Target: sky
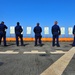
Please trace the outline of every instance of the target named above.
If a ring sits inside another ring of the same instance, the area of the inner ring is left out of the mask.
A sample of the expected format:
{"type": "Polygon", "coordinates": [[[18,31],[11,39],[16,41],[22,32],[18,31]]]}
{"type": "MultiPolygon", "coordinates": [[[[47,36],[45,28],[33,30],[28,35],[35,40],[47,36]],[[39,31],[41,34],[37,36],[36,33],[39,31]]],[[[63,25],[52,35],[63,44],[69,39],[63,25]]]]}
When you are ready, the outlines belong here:
{"type": "Polygon", "coordinates": [[[0,22],[2,21],[6,22],[4,23],[8,26],[8,30],[9,32],[9,28],[10,26],[14,26],[17,24],[15,23],[19,21],[22,26],[26,28],[27,26],[31,26],[33,29],[34,27],[35,26],[37,22],[39,22],[41,27],[44,28],[42,27],[47,26],[51,27],[54,23],[54,21],[58,21],[58,25],[61,27],[62,26],[67,28],[67,27],[71,26],[73,27],[75,23],[75,0],[0,0],[0,22]]]}

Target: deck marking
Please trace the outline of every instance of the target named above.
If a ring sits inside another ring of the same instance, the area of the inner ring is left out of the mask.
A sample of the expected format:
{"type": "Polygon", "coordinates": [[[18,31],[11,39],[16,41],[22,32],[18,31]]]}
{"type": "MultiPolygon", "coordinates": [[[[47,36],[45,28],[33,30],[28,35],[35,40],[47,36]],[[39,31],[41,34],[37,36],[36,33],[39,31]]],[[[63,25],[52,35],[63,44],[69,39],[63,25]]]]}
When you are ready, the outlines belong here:
{"type": "Polygon", "coordinates": [[[53,54],[63,54],[68,52],[66,51],[59,51],[49,52],[43,51],[33,50],[30,52],[23,52],[23,54],[48,54],[46,53],[50,54],[48,53],[53,54]]]}
{"type": "Polygon", "coordinates": [[[18,54],[20,52],[15,52],[12,50],[8,50],[4,52],[0,51],[0,54],[18,54]]]}
{"type": "Polygon", "coordinates": [[[66,53],[55,62],[48,68],[42,73],[39,75],[62,75],[62,74],[68,65],[75,53],[75,47],[72,48],[66,53]]]}
{"type": "MultiPolygon", "coordinates": [[[[58,51],[60,50],[56,51],[48,52],[44,51],[32,50],[29,52],[24,51],[23,54],[63,54],[67,52],[68,51],[60,51],[62,50],[58,51]]],[[[2,52],[4,51],[0,51],[0,54],[16,54],[20,53],[20,51],[8,50],[6,51],[2,52]]]]}
{"type": "Polygon", "coordinates": [[[46,52],[42,51],[44,52],[40,52],[37,50],[31,50],[31,52],[25,52],[22,54],[46,54],[46,52]]]}

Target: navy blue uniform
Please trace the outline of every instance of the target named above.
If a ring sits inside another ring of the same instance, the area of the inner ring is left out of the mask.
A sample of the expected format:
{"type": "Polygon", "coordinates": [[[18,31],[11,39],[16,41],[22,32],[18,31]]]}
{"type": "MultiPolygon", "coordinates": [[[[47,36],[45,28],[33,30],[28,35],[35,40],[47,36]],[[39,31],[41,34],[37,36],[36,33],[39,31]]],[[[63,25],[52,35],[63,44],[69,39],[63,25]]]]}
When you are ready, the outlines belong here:
{"type": "Polygon", "coordinates": [[[74,24],[73,31],[74,38],[72,46],[75,46],[75,26],[74,24]]]}
{"type": "Polygon", "coordinates": [[[3,24],[0,24],[0,43],[1,45],[1,41],[3,37],[4,46],[6,46],[6,33],[5,29],[7,29],[7,26],[3,24]]]}
{"type": "Polygon", "coordinates": [[[21,41],[21,45],[23,45],[23,35],[21,34],[23,30],[21,26],[19,25],[18,24],[15,28],[16,41],[16,45],[19,46],[19,39],[18,39],[19,37],[21,41]]]}
{"type": "Polygon", "coordinates": [[[35,47],[37,44],[38,39],[39,41],[40,46],[41,45],[41,41],[42,35],[41,36],[42,28],[39,26],[35,26],[37,27],[34,27],[35,39],[35,47]]]}
{"type": "Polygon", "coordinates": [[[59,35],[61,34],[60,27],[58,25],[54,25],[53,24],[52,29],[53,41],[52,46],[55,46],[55,40],[56,38],[57,44],[56,45],[59,46],[60,46],[59,43],[59,35]]]}

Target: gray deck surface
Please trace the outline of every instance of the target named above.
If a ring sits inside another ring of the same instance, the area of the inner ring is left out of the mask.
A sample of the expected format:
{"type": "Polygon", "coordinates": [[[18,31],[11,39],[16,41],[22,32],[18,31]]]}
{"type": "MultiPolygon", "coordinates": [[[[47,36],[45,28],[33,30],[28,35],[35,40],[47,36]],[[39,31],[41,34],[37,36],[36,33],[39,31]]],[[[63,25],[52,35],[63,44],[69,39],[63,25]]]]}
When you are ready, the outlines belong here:
{"type": "MultiPolygon", "coordinates": [[[[71,42],[60,42],[60,47],[52,47],[52,42],[43,42],[43,46],[42,47],[38,46],[36,47],[34,46],[34,42],[24,42],[25,44],[25,46],[21,46],[17,47],[15,44],[15,42],[8,42],[6,43],[10,46],[4,47],[2,44],[0,47],[0,52],[12,51],[15,52],[20,52],[17,54],[10,54],[10,53],[8,54],[4,53],[6,54],[2,54],[0,53],[0,75],[39,75],[43,72],[49,67],[63,55],[65,54],[61,53],[63,54],[52,54],[48,52],[58,51],[56,50],[61,51],[68,51],[72,48],[71,44],[73,43],[71,42]],[[34,54],[36,53],[30,54],[24,54],[24,52],[31,52],[31,51],[46,52],[46,54],[34,54]]],[[[74,56],[69,64],[66,68],[62,75],[75,75],[75,54],[74,56]]]]}

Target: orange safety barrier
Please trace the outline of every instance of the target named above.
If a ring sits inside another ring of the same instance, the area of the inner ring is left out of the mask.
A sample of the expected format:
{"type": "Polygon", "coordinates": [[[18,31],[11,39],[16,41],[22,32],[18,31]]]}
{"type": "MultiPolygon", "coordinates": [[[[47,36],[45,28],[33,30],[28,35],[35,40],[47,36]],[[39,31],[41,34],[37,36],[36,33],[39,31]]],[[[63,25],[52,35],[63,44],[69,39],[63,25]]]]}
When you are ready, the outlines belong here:
{"type": "MultiPolygon", "coordinates": [[[[68,42],[73,41],[73,38],[59,38],[59,41],[64,42],[68,42]]],[[[42,38],[42,41],[47,42],[51,42],[52,40],[52,38],[42,38]]],[[[34,41],[36,39],[34,38],[23,38],[24,41],[34,41]]],[[[14,38],[6,38],[7,41],[16,41],[16,39],[14,38]]]]}

